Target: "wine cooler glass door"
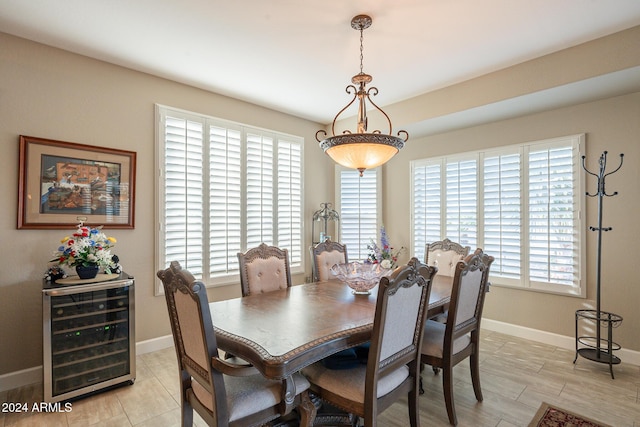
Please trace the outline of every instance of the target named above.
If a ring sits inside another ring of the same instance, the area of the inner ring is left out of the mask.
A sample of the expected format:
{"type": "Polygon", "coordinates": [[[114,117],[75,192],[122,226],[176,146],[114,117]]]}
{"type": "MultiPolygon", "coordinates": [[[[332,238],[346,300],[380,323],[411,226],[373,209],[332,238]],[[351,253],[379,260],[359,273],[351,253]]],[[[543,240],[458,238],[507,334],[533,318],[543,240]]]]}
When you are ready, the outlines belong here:
{"type": "Polygon", "coordinates": [[[107,385],[132,379],[135,370],[133,354],[132,330],[133,322],[132,298],[133,282],[122,286],[92,289],[88,286],[77,286],[74,293],[61,292],[45,296],[48,300],[49,328],[48,335],[49,346],[45,350],[45,371],[45,382],[49,377],[49,384],[45,384],[45,396],[55,401],[90,392],[107,385]]]}

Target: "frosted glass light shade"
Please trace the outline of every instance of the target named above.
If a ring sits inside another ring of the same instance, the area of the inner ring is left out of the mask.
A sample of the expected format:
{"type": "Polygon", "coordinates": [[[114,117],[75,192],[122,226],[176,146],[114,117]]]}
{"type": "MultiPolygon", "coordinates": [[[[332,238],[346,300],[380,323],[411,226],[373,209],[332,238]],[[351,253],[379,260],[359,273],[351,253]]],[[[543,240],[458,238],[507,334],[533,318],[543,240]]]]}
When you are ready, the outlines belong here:
{"type": "Polygon", "coordinates": [[[366,169],[374,168],[385,163],[395,156],[404,145],[404,141],[400,138],[388,135],[380,134],[345,134],[327,138],[321,142],[321,146],[328,155],[337,163],[343,166],[359,170],[361,174],[366,169]]]}

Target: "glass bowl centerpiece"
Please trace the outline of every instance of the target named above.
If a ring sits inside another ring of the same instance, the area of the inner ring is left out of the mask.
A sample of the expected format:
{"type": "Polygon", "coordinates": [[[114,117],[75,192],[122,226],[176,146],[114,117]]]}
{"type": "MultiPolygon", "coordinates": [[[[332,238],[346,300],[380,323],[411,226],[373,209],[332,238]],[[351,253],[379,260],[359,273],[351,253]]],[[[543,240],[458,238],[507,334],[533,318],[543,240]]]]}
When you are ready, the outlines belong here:
{"type": "Polygon", "coordinates": [[[357,261],[355,262],[343,263],[334,265],[330,271],[341,281],[345,282],[352,290],[353,294],[362,294],[369,295],[372,288],[379,284],[381,278],[388,275],[392,272],[392,268],[383,268],[380,263],[361,262],[357,261]]]}

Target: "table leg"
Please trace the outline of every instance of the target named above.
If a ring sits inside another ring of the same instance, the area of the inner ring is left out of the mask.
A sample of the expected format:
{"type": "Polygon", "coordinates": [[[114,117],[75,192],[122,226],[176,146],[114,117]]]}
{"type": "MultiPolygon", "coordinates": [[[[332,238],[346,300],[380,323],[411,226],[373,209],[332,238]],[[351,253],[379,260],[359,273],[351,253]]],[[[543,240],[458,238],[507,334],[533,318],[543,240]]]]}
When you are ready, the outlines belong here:
{"type": "Polygon", "coordinates": [[[314,404],[310,399],[308,391],[306,391],[301,394],[301,401],[297,408],[300,416],[300,427],[312,427],[315,419],[317,409],[314,404]]]}

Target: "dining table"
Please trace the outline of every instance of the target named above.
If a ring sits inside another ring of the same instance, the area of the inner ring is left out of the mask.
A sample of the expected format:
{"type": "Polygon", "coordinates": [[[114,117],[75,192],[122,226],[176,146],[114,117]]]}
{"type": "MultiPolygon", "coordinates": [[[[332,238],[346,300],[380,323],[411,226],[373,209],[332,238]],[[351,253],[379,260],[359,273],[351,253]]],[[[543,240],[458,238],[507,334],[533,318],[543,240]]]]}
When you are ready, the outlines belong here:
{"type": "MultiPolygon", "coordinates": [[[[367,295],[355,295],[345,282],[330,280],[291,286],[285,289],[209,303],[212,321],[215,331],[218,348],[251,363],[266,378],[284,380],[288,387],[292,384],[291,376],[306,366],[338,352],[371,341],[377,296],[377,286],[367,295]]],[[[437,275],[433,276],[427,316],[432,317],[444,311],[450,300],[452,278],[437,275]]]]}

